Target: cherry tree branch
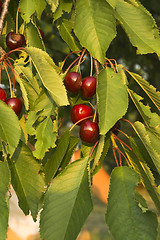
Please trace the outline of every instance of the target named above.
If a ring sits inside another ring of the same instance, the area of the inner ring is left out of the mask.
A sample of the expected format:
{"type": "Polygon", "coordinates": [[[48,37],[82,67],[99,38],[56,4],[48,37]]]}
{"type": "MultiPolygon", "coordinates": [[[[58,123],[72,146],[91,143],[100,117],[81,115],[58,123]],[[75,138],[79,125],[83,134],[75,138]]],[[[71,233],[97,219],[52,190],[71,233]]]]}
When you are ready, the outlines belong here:
{"type": "Polygon", "coordinates": [[[8,7],[10,0],[5,0],[5,2],[3,4],[3,8],[0,19],[0,39],[1,37],[1,36],[3,28],[4,20],[6,15],[8,11],[8,7]]]}
{"type": "Polygon", "coordinates": [[[100,74],[99,73],[99,63],[95,58],[94,60],[94,64],[96,72],[96,75],[100,74]]]}

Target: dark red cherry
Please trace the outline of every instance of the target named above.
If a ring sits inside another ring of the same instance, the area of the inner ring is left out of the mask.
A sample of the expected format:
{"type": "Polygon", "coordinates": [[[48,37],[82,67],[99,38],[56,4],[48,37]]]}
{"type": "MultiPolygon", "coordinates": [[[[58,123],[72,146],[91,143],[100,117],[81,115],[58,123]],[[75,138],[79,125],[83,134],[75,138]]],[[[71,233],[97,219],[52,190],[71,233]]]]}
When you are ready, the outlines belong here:
{"type": "Polygon", "coordinates": [[[4,101],[4,103],[7,97],[7,93],[5,91],[5,89],[4,91],[1,87],[0,90],[0,100],[4,101]]]}
{"type": "Polygon", "coordinates": [[[12,50],[23,46],[25,43],[25,39],[24,35],[12,32],[9,32],[6,38],[6,44],[8,48],[8,49],[12,50]]]}
{"type": "MultiPolygon", "coordinates": [[[[72,108],[71,113],[71,119],[73,123],[75,123],[80,120],[87,117],[92,116],[93,116],[93,111],[91,107],[83,104],[80,104],[76,105],[72,108]]],[[[77,124],[80,125],[81,125],[83,121],[82,121],[77,124]]]]}
{"type": "Polygon", "coordinates": [[[3,4],[1,0],[0,1],[0,14],[2,12],[2,8],[3,4]]]}
{"type": "Polygon", "coordinates": [[[83,122],[80,127],[80,131],[79,133],[81,140],[87,143],[90,143],[91,144],[96,142],[99,138],[99,128],[97,123],[95,122],[90,121],[92,120],[87,120],[83,122]]]}
{"type": "Polygon", "coordinates": [[[119,120],[115,123],[115,125],[109,130],[113,132],[111,133],[114,133],[116,135],[120,132],[117,130],[120,130],[121,126],[121,124],[119,120]]]}
{"type": "Polygon", "coordinates": [[[44,33],[40,28],[39,30],[40,34],[43,40],[44,40],[44,33]]]}
{"type": "Polygon", "coordinates": [[[82,82],[82,86],[81,91],[83,97],[87,99],[91,98],[96,92],[96,88],[97,80],[95,77],[90,76],[85,78],[84,78],[82,82]]]}
{"type": "Polygon", "coordinates": [[[82,78],[80,74],[76,72],[70,72],[65,76],[64,83],[65,85],[67,90],[71,93],[76,93],[81,89],[82,83],[82,78]]]}
{"type": "Polygon", "coordinates": [[[19,98],[10,98],[6,100],[6,104],[12,108],[17,115],[19,115],[21,111],[22,107],[22,103],[19,98]]]}

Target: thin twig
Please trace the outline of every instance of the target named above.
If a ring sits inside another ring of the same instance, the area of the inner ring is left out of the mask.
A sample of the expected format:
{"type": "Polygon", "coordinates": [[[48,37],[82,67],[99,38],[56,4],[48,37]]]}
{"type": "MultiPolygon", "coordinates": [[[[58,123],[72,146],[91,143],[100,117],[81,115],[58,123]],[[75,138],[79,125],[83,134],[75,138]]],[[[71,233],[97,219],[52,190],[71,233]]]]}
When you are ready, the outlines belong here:
{"type": "Polygon", "coordinates": [[[5,2],[3,4],[3,8],[0,19],[0,39],[1,37],[1,36],[3,28],[4,20],[6,15],[8,11],[8,7],[10,0],[5,0],[5,2]]]}

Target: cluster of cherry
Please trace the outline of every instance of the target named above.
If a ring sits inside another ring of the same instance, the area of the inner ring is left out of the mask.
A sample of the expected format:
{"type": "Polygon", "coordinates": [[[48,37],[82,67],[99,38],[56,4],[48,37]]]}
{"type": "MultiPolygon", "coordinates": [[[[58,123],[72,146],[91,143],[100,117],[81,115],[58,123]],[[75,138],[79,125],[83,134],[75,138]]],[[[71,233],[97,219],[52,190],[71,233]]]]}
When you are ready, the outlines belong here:
{"type": "MultiPolygon", "coordinates": [[[[6,39],[6,44],[9,50],[15,50],[19,48],[20,48],[26,44],[26,42],[25,38],[23,34],[16,33],[11,31],[11,32],[8,33],[6,39]]],[[[16,97],[12,97],[7,99],[7,94],[5,90],[1,88],[0,89],[0,100],[4,101],[4,102],[14,110],[17,115],[19,115],[21,111],[22,107],[22,103],[20,99],[16,97]]],[[[40,28],[39,31],[43,40],[44,37],[44,34],[42,30],[40,28]]],[[[0,0],[0,12],[2,9],[2,3],[0,0]]],[[[13,73],[14,75],[14,72],[13,73]]]]}
{"type": "MultiPolygon", "coordinates": [[[[23,46],[25,43],[25,39],[24,35],[12,32],[9,32],[6,38],[6,44],[9,50],[13,50],[23,46]]],[[[7,99],[7,94],[5,90],[1,88],[0,89],[0,100],[4,101],[7,105],[11,107],[17,115],[19,115],[22,109],[22,103],[20,99],[16,97],[12,97],[7,99]]]]}
{"type": "MultiPolygon", "coordinates": [[[[79,135],[81,140],[87,143],[92,144],[97,142],[99,138],[99,129],[98,124],[95,120],[92,107],[84,104],[77,104],[72,108],[71,113],[71,119],[73,123],[80,126],[80,128],[79,135]],[[89,119],[93,118],[94,120],[92,121],[89,119]]],[[[82,96],[86,99],[90,99],[96,92],[97,79],[95,77],[91,76],[85,77],[82,81],[82,79],[81,75],[77,72],[70,72],[66,74],[64,81],[64,83],[68,92],[75,94],[81,91],[82,96]]]]}

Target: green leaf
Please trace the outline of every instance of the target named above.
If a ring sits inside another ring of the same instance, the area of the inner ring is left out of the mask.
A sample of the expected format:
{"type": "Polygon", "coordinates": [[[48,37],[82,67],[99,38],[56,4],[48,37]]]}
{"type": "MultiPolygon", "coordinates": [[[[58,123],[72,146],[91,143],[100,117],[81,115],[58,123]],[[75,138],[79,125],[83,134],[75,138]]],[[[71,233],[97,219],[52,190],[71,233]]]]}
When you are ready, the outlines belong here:
{"type": "Polygon", "coordinates": [[[144,145],[152,160],[159,174],[160,174],[160,152],[159,145],[160,137],[156,132],[155,134],[154,129],[149,128],[145,127],[142,123],[138,122],[135,122],[134,125],[136,132],[139,138],[140,138],[144,145]]]}
{"type": "Polygon", "coordinates": [[[155,90],[157,89],[156,88],[148,83],[148,82],[139,75],[134,73],[130,73],[130,74],[133,78],[139,85],[148,96],[155,105],[160,112],[160,92],[155,90]]]}
{"type": "Polygon", "coordinates": [[[45,175],[46,183],[49,183],[52,179],[56,173],[59,168],[64,156],[65,156],[67,150],[69,145],[70,139],[69,130],[67,130],[61,137],[53,153],[48,160],[44,167],[44,171],[45,175]]]}
{"type": "Polygon", "coordinates": [[[0,139],[6,143],[7,145],[8,153],[12,156],[19,142],[21,134],[21,129],[19,123],[18,117],[17,116],[13,110],[7,104],[0,100],[0,139]]]}
{"type": "Polygon", "coordinates": [[[29,22],[30,22],[31,17],[35,12],[37,13],[37,17],[40,19],[42,13],[46,6],[46,1],[44,0],[21,0],[19,4],[20,9],[22,18],[28,23],[29,22]]]}
{"type": "Polygon", "coordinates": [[[120,73],[116,73],[110,68],[106,68],[108,69],[103,69],[99,74],[97,80],[98,83],[97,88],[98,109],[99,115],[99,120],[100,134],[104,135],[105,134],[109,131],[114,124],[126,113],[128,106],[128,97],[127,88],[124,84],[122,79],[122,75],[120,73]]]}
{"type": "Polygon", "coordinates": [[[143,98],[142,97],[138,95],[134,92],[133,91],[128,89],[129,94],[134,104],[139,112],[145,123],[149,128],[149,126],[151,127],[155,127],[159,125],[160,123],[160,116],[158,114],[154,113],[152,113],[149,106],[145,106],[142,102],[139,102],[143,100],[143,98]]]}
{"type": "Polygon", "coordinates": [[[0,174],[1,178],[0,185],[0,220],[0,240],[3,240],[7,238],[7,233],[8,223],[9,213],[8,200],[6,196],[7,193],[9,189],[10,185],[10,173],[9,171],[7,162],[5,160],[4,162],[0,161],[0,174]]]}
{"type": "Polygon", "coordinates": [[[105,58],[105,54],[111,42],[116,35],[116,24],[114,15],[113,10],[110,6],[106,1],[107,0],[77,0],[76,6],[75,27],[75,33],[79,40],[82,46],[86,48],[91,54],[96,59],[103,64],[105,58]]]}
{"type": "Polygon", "coordinates": [[[110,5],[114,10],[117,4],[117,0],[106,0],[110,5]]]}
{"type": "Polygon", "coordinates": [[[73,36],[72,37],[73,23],[72,19],[68,20],[66,19],[62,19],[64,20],[60,20],[58,23],[58,29],[60,34],[63,39],[68,45],[71,50],[71,51],[75,51],[79,50],[79,49],[73,36]]]}
{"type": "Polygon", "coordinates": [[[37,162],[33,156],[31,151],[26,145],[21,142],[18,147],[12,158],[8,160],[9,165],[11,173],[13,187],[18,197],[19,201],[19,205],[20,207],[23,211],[25,215],[29,214],[29,209],[35,222],[36,220],[37,214],[39,210],[39,205],[44,189],[44,185],[45,185],[43,177],[38,173],[41,167],[37,162]]]}
{"type": "Polygon", "coordinates": [[[63,170],[67,165],[70,161],[74,151],[77,146],[79,142],[79,138],[78,138],[71,136],[70,139],[69,145],[66,153],[64,157],[60,166],[61,169],[63,170]]]}
{"type": "Polygon", "coordinates": [[[116,10],[116,15],[122,26],[126,32],[133,46],[137,47],[138,53],[143,54],[152,53],[156,52],[154,53],[160,54],[160,42],[159,35],[157,38],[157,33],[155,37],[155,23],[153,23],[153,19],[141,6],[137,7],[133,5],[126,2],[126,1],[119,0],[117,1],[116,10]]]}
{"type": "Polygon", "coordinates": [[[20,58],[21,59],[16,60],[15,69],[19,76],[20,75],[21,75],[29,82],[36,92],[38,94],[40,93],[40,89],[37,81],[33,74],[31,66],[31,64],[26,66],[24,66],[25,64],[24,59],[20,58]]]}
{"type": "Polygon", "coordinates": [[[40,123],[36,130],[36,138],[37,140],[35,144],[35,152],[34,150],[33,154],[36,158],[41,159],[44,157],[46,151],[50,148],[52,148],[56,146],[55,143],[57,137],[57,133],[54,130],[54,126],[50,117],[46,117],[41,124],[40,123]]]}
{"type": "Polygon", "coordinates": [[[57,135],[57,129],[56,124],[57,120],[55,116],[56,116],[56,107],[54,102],[50,96],[46,93],[43,90],[37,99],[36,98],[35,104],[33,107],[34,111],[30,111],[27,118],[26,127],[27,132],[31,135],[35,135],[35,137],[37,140],[35,144],[35,150],[33,154],[36,158],[41,159],[44,157],[46,151],[50,148],[51,148],[55,147],[55,143],[57,135]],[[54,116],[55,120],[52,120],[52,116],[54,116]]]}
{"type": "Polygon", "coordinates": [[[94,158],[94,161],[92,167],[92,175],[96,174],[101,167],[102,165],[102,163],[108,152],[110,144],[110,134],[108,134],[104,136],[101,136],[99,142],[96,154],[94,158]]]}
{"type": "Polygon", "coordinates": [[[88,172],[87,170],[88,162],[88,158],[83,158],[85,159],[78,160],[67,166],[63,172],[54,179],[47,192],[45,196],[44,207],[41,213],[40,227],[41,237],[46,240],[51,240],[55,239],[62,240],[75,240],[81,228],[92,209],[92,203],[89,186],[88,172]]]}
{"type": "MultiPolygon", "coordinates": [[[[156,240],[157,234],[157,228],[158,224],[156,216],[153,212],[149,211],[148,209],[144,212],[135,199],[137,195],[135,191],[135,188],[140,180],[138,174],[132,169],[128,167],[120,167],[116,168],[112,171],[110,183],[110,190],[108,198],[107,210],[106,215],[106,221],[109,226],[109,228],[115,239],[116,240],[121,240],[126,238],[127,235],[127,240],[156,240]]],[[[141,206],[144,204],[140,202],[141,206]]]]}
{"type": "Polygon", "coordinates": [[[29,22],[26,26],[25,31],[26,29],[26,34],[29,47],[35,47],[41,49],[45,51],[45,46],[42,39],[40,32],[36,25],[32,22],[29,22]]]}
{"type": "Polygon", "coordinates": [[[24,83],[21,77],[18,76],[20,75],[16,75],[15,77],[17,82],[19,83],[22,95],[24,102],[25,108],[28,112],[29,108],[29,103],[28,94],[26,89],[24,85],[24,83]]]}
{"type": "Polygon", "coordinates": [[[68,101],[66,90],[63,84],[63,82],[61,78],[57,73],[54,67],[54,64],[52,60],[47,53],[37,48],[30,47],[25,49],[31,58],[34,65],[36,69],[43,84],[48,91],[51,96],[56,103],[56,104],[60,106],[69,104],[68,101]]]}
{"type": "Polygon", "coordinates": [[[152,173],[150,169],[146,164],[147,160],[148,159],[144,158],[143,159],[144,151],[145,150],[141,149],[141,146],[137,145],[134,138],[130,138],[130,141],[133,152],[126,150],[126,155],[127,155],[129,160],[135,165],[136,169],[140,174],[142,178],[143,183],[145,187],[150,195],[156,206],[159,211],[160,211],[160,192],[156,186],[155,180],[152,173]]]}
{"type": "Polygon", "coordinates": [[[46,0],[47,2],[51,7],[52,12],[54,13],[56,10],[59,4],[59,0],[46,0]]]}
{"type": "Polygon", "coordinates": [[[73,2],[72,0],[66,0],[68,1],[64,0],[59,0],[59,4],[58,7],[55,12],[53,16],[54,20],[54,21],[61,17],[64,12],[70,13],[68,12],[70,12],[72,8],[73,2]]]}

